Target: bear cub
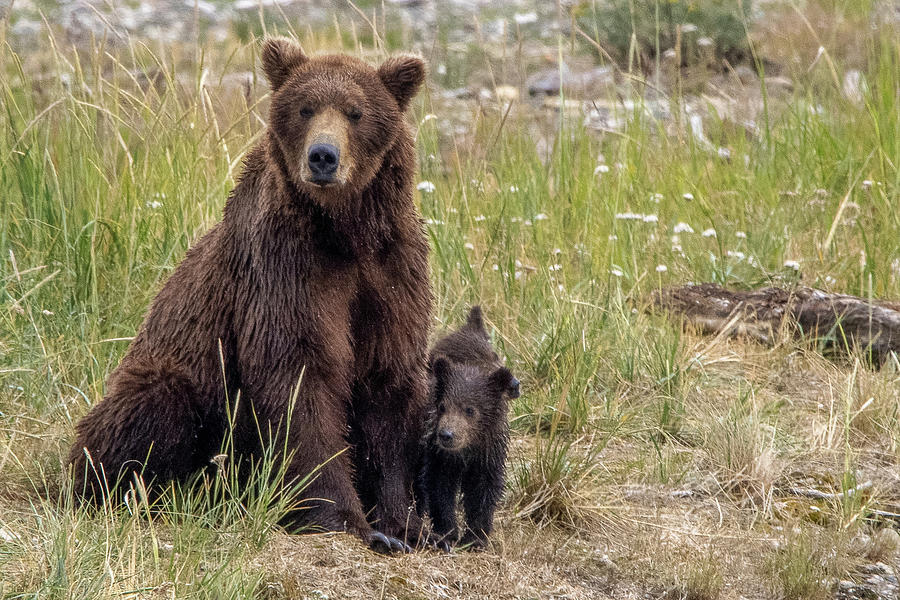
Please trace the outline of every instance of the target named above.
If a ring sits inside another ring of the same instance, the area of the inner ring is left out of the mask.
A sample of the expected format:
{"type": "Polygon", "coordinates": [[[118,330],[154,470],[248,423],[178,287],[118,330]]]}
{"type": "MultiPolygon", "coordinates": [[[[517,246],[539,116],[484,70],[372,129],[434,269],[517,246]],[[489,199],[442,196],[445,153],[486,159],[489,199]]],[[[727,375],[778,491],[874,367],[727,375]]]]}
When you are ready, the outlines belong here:
{"type": "Polygon", "coordinates": [[[492,530],[494,513],[503,493],[509,431],[507,417],[509,400],[519,396],[519,382],[501,362],[491,347],[480,307],[475,306],[471,310],[465,325],[437,342],[429,355],[430,375],[429,411],[423,443],[423,457],[417,485],[421,511],[430,514],[433,532],[446,550],[458,540],[461,545],[481,550],[492,530]],[[466,520],[465,532],[460,540],[456,516],[457,496],[460,491],[466,520]]]}

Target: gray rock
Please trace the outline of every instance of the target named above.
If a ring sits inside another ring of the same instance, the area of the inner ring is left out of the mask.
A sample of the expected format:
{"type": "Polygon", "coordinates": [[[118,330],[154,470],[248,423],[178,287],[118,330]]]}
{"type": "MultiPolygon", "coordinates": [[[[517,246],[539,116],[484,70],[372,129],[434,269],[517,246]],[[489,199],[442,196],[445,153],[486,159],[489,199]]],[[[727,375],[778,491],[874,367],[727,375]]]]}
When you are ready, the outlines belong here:
{"type": "Polygon", "coordinates": [[[531,75],[526,82],[529,95],[534,96],[551,96],[558,95],[561,89],[567,94],[583,97],[593,97],[615,83],[614,73],[612,67],[597,67],[584,71],[574,72],[564,63],[558,66],[541,70],[531,75]]]}

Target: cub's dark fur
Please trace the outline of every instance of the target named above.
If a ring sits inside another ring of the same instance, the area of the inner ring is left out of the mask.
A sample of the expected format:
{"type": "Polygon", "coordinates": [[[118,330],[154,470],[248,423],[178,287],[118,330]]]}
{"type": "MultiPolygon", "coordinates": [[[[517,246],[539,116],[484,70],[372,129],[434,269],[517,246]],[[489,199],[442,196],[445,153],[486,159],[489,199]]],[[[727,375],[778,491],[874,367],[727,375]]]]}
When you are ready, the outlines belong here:
{"type": "Polygon", "coordinates": [[[446,544],[455,543],[459,536],[456,517],[457,495],[461,491],[467,527],[459,543],[476,548],[483,548],[492,529],[495,509],[503,494],[505,470],[509,433],[507,416],[509,399],[519,396],[519,383],[508,369],[502,366],[489,341],[480,308],[476,306],[471,311],[465,325],[437,342],[431,352],[429,412],[423,444],[423,457],[417,488],[420,511],[430,513],[434,534],[446,544]]]}

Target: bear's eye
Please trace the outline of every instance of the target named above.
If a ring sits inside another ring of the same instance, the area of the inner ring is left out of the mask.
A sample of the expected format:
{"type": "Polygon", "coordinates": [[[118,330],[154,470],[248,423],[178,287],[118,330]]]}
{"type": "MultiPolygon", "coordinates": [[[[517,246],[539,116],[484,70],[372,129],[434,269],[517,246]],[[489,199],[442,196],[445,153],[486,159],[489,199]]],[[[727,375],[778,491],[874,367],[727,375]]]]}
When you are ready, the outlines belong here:
{"type": "Polygon", "coordinates": [[[466,415],[470,417],[474,416],[475,412],[473,408],[471,407],[467,407],[465,413],[466,411],[466,415]]]}
{"type": "Polygon", "coordinates": [[[357,108],[353,108],[349,110],[347,115],[350,120],[355,122],[360,120],[362,116],[362,112],[357,108]]]}
{"type": "Polygon", "coordinates": [[[303,118],[308,118],[313,116],[314,115],[314,111],[312,108],[308,107],[303,107],[300,111],[301,116],[305,117],[303,118]]]}

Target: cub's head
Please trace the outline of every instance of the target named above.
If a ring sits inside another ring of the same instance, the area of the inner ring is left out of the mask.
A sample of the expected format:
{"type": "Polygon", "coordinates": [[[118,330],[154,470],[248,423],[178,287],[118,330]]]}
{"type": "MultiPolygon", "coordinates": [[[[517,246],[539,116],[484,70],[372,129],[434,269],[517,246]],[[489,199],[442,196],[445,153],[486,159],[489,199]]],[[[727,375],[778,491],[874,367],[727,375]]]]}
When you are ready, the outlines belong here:
{"type": "Polygon", "coordinates": [[[425,66],[421,59],[410,56],[392,57],[376,68],[348,55],[330,55],[307,57],[298,43],[286,38],[269,38],[263,44],[261,51],[262,66],[272,90],[270,126],[284,161],[284,167],[295,186],[326,206],[368,185],[403,130],[403,113],[425,79],[425,66]]]}
{"type": "Polygon", "coordinates": [[[434,444],[443,451],[455,454],[464,454],[472,449],[492,442],[487,437],[492,436],[498,426],[505,426],[507,415],[507,390],[514,379],[512,373],[503,366],[488,374],[476,367],[453,363],[444,356],[439,356],[432,362],[432,383],[431,396],[434,411],[432,420],[434,444]]]}
{"type": "MultiPolygon", "coordinates": [[[[470,310],[465,325],[437,341],[430,353],[429,362],[433,363],[436,357],[441,356],[448,358],[451,362],[479,368],[484,372],[490,372],[504,365],[490,344],[490,337],[485,327],[481,306],[473,306],[470,310]]],[[[520,395],[519,381],[513,377],[506,392],[507,398],[514,399],[520,395]]]]}

